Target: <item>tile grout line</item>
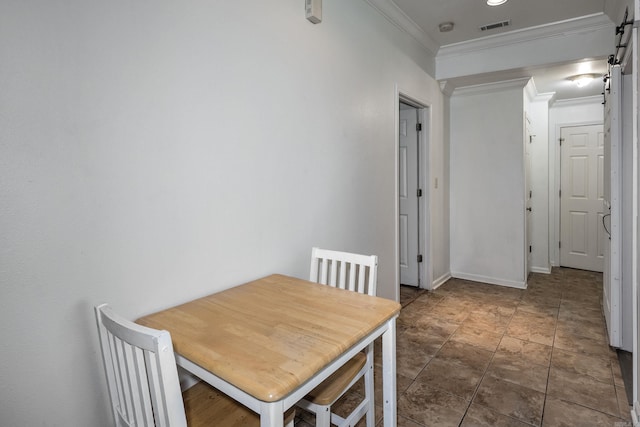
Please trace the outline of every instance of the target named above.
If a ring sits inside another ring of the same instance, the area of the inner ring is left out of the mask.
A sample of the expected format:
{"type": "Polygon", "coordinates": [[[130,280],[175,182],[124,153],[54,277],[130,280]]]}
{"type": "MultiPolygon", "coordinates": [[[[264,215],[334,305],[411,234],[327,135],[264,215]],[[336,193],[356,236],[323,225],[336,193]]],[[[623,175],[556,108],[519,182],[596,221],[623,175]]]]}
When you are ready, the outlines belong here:
{"type": "Polygon", "coordinates": [[[542,426],[544,423],[545,412],[547,400],[549,396],[549,384],[551,376],[551,366],[553,362],[553,358],[555,350],[555,343],[559,320],[560,308],[562,304],[564,297],[564,291],[561,291],[560,301],[558,305],[556,314],[554,332],[551,346],[551,350],[548,369],[547,370],[547,378],[542,409],[540,424],[542,426]]]}
{"type": "Polygon", "coordinates": [[[472,395],[468,405],[462,418],[459,424],[459,427],[461,426],[468,413],[470,407],[473,403],[479,389],[485,377],[490,366],[494,359],[500,345],[500,344],[506,335],[509,326],[521,301],[522,295],[519,301],[507,324],[507,326],[501,336],[497,346],[493,352],[488,364],[485,368],[483,373],[472,395]]]}

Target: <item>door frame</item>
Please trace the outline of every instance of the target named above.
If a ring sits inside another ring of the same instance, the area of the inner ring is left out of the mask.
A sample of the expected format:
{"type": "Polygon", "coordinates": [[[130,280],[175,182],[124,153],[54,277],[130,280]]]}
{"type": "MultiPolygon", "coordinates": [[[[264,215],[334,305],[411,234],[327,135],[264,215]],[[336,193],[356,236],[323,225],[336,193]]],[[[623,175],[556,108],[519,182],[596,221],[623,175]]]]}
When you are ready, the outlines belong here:
{"type": "MultiPolygon", "coordinates": [[[[421,115],[422,109],[406,102],[401,98],[399,113],[400,121],[399,139],[400,143],[399,163],[400,179],[399,193],[400,218],[407,217],[406,225],[399,228],[399,236],[401,259],[404,251],[406,266],[401,260],[400,267],[400,283],[419,288],[423,280],[420,264],[417,258],[422,252],[423,244],[420,240],[421,227],[420,220],[422,215],[420,201],[416,191],[422,187],[420,183],[421,164],[420,159],[422,147],[420,142],[421,132],[426,131],[427,127],[422,128],[423,121],[421,115]]],[[[401,225],[405,221],[400,221],[401,225]]]]}
{"type": "Polygon", "coordinates": [[[432,108],[428,103],[396,85],[394,100],[394,121],[395,125],[394,134],[395,186],[394,196],[395,216],[394,232],[395,240],[394,246],[395,262],[395,287],[399,299],[400,279],[400,247],[399,243],[400,235],[399,231],[400,223],[399,188],[399,149],[400,143],[399,139],[400,123],[399,112],[400,102],[411,105],[418,109],[419,119],[423,126],[423,130],[419,135],[419,178],[419,185],[422,190],[422,196],[418,201],[420,215],[419,220],[419,247],[423,257],[423,262],[418,265],[421,289],[432,289],[433,280],[431,255],[432,251],[430,235],[431,230],[430,193],[430,188],[429,184],[431,181],[429,164],[430,154],[430,144],[432,129],[432,108]]]}
{"type": "Polygon", "coordinates": [[[531,273],[532,245],[532,210],[532,199],[531,195],[532,189],[532,181],[531,174],[532,168],[531,149],[532,139],[534,136],[531,131],[532,125],[530,115],[525,111],[523,127],[524,133],[523,151],[524,175],[524,225],[525,235],[524,239],[525,245],[524,254],[524,283],[528,283],[529,274],[531,273]]]}
{"type": "Polygon", "coordinates": [[[562,128],[573,127],[597,125],[604,125],[603,121],[581,121],[579,122],[572,122],[556,123],[555,138],[552,142],[554,145],[554,153],[555,159],[554,170],[553,189],[550,193],[550,206],[553,206],[553,216],[552,220],[553,226],[553,238],[549,238],[549,254],[552,267],[560,267],[560,250],[559,252],[561,213],[561,199],[560,195],[561,181],[561,149],[559,141],[561,137],[562,128]]]}

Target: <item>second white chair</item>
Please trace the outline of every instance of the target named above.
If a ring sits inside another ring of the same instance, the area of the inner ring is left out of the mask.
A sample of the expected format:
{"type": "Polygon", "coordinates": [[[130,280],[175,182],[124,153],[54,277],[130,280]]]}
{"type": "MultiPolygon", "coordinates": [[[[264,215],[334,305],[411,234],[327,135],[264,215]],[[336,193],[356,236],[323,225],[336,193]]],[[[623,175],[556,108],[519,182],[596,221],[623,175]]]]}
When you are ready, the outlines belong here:
{"type": "MultiPolygon", "coordinates": [[[[373,364],[373,343],[362,352],[355,356],[317,387],[298,404],[298,406],[316,414],[316,427],[329,427],[331,423],[341,427],[353,426],[366,414],[366,427],[374,427],[375,421],[373,364]],[[347,416],[343,418],[332,412],[331,408],[337,400],[347,392],[363,376],[365,396],[358,406],[347,416]]],[[[320,249],[313,247],[311,261],[310,280],[318,283],[374,296],[376,295],[377,275],[377,255],[364,255],[320,249]]]]}

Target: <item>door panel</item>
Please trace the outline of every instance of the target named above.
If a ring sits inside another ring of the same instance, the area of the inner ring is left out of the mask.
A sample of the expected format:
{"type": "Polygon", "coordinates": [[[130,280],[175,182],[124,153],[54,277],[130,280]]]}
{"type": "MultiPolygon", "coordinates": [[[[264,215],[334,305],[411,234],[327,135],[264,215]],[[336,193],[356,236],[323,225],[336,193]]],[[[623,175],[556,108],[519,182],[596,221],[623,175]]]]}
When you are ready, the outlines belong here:
{"type": "Polygon", "coordinates": [[[418,200],[417,196],[418,182],[418,133],[416,128],[418,112],[416,108],[401,104],[400,114],[399,139],[399,198],[400,212],[399,216],[400,264],[400,283],[404,285],[419,286],[419,267],[417,259],[419,251],[418,231],[418,200]]]}
{"type": "Polygon", "coordinates": [[[621,71],[619,66],[613,66],[610,71],[609,86],[605,94],[605,103],[604,116],[605,128],[603,168],[604,181],[603,190],[603,196],[608,233],[604,232],[603,249],[604,256],[603,293],[603,307],[609,340],[609,344],[613,347],[620,347],[622,343],[622,264],[621,251],[622,247],[621,224],[621,212],[622,202],[621,198],[622,184],[620,179],[622,172],[622,129],[621,124],[622,102],[621,71]]]}
{"type": "Polygon", "coordinates": [[[533,233],[532,226],[532,196],[531,173],[531,146],[533,139],[530,128],[531,125],[529,116],[525,114],[525,139],[524,143],[525,185],[526,210],[525,215],[526,230],[525,239],[525,266],[524,277],[526,282],[528,279],[532,264],[532,242],[531,242],[533,233]]]}
{"type": "Polygon", "coordinates": [[[594,271],[603,271],[604,260],[603,235],[602,225],[604,188],[603,180],[604,174],[603,145],[603,125],[592,125],[562,128],[561,133],[563,140],[561,148],[562,163],[561,168],[561,235],[560,264],[564,266],[594,271]]]}

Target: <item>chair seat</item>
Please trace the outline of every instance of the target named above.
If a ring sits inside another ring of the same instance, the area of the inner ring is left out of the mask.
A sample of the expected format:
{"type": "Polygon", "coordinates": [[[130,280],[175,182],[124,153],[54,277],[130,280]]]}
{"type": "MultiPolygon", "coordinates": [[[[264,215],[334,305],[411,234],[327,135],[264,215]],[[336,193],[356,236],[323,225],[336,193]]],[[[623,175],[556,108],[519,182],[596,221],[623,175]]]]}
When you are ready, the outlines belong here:
{"type": "MultiPolygon", "coordinates": [[[[213,426],[230,427],[260,427],[260,421],[259,415],[206,383],[201,381],[192,387],[183,392],[183,397],[188,427],[209,427],[213,426]]],[[[284,424],[286,425],[292,421],[295,415],[295,408],[291,408],[285,414],[284,424]]]]}
{"type": "Polygon", "coordinates": [[[331,405],[337,400],[360,370],[365,366],[367,358],[364,352],[358,353],[307,395],[305,399],[317,405],[331,405]]]}

